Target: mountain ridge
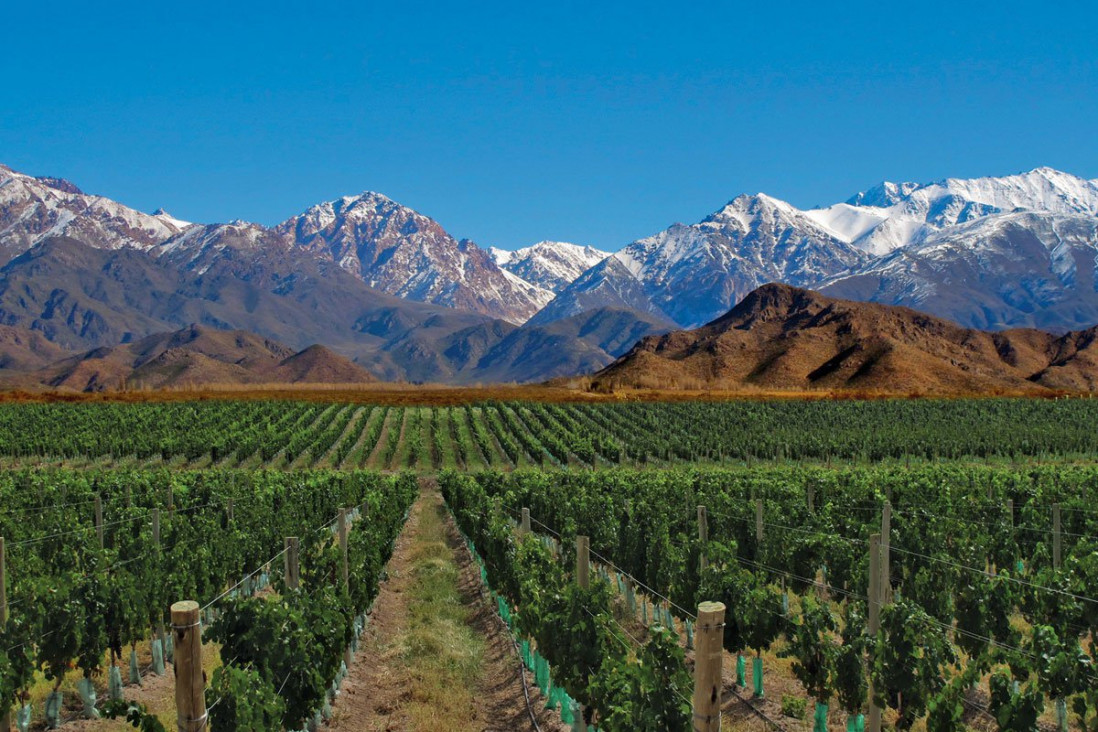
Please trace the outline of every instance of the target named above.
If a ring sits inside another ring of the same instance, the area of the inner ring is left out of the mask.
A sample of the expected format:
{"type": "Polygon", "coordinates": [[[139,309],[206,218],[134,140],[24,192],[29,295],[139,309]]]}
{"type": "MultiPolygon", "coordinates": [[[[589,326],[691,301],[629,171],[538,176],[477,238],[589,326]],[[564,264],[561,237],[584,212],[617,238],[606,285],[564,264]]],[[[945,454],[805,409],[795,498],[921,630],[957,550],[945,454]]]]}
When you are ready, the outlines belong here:
{"type": "Polygon", "coordinates": [[[697,329],[646,337],[618,360],[592,377],[594,390],[630,388],[693,388],[801,390],[851,390],[928,394],[1011,393],[1046,394],[1057,390],[1090,391],[1098,390],[1098,326],[1060,336],[1028,328],[991,333],[967,328],[905,307],[842,300],[782,284],[771,284],[758,288],[726,314],[697,329]]]}

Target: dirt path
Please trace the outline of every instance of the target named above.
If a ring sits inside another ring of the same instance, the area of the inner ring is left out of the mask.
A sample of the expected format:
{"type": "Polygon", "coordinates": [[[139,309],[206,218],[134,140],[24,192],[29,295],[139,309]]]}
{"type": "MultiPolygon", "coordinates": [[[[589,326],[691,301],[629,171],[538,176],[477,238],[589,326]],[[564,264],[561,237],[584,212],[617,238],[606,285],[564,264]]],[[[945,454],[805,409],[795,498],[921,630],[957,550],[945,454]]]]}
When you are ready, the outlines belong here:
{"type": "MultiPolygon", "coordinates": [[[[524,696],[521,666],[505,627],[481,592],[480,576],[433,482],[427,480],[396,546],[360,649],[336,704],[330,729],[351,731],[408,730],[534,730],[524,696]]],[[[547,712],[531,676],[526,675],[532,706],[541,730],[560,732],[566,729],[555,712],[547,712]]]]}

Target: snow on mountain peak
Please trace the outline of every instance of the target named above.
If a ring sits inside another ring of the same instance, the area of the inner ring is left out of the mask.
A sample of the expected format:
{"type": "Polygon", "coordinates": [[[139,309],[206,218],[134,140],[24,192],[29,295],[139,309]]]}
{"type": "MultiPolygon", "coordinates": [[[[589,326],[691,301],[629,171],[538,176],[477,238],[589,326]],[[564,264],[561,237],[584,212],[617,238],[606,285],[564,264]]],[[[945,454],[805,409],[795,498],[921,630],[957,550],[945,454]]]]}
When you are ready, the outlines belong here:
{"type": "Polygon", "coordinates": [[[805,212],[808,216],[839,238],[871,254],[882,255],[899,248],[918,243],[943,228],[992,215],[1018,210],[1068,214],[1098,215],[1098,186],[1082,178],[1046,166],[1009,176],[967,179],[949,178],[929,184],[895,183],[885,182],[853,197],[844,203],[805,212]]]}
{"type": "Polygon", "coordinates": [[[570,284],[581,274],[608,257],[609,253],[590,247],[566,242],[542,241],[530,246],[512,252],[494,248],[490,251],[496,263],[502,268],[542,289],[557,292],[570,284]]]}
{"type": "Polygon", "coordinates": [[[154,217],[165,223],[175,227],[180,231],[194,225],[192,222],[182,220],[174,217],[163,208],[161,207],[156,210],[153,214],[154,217]]]}

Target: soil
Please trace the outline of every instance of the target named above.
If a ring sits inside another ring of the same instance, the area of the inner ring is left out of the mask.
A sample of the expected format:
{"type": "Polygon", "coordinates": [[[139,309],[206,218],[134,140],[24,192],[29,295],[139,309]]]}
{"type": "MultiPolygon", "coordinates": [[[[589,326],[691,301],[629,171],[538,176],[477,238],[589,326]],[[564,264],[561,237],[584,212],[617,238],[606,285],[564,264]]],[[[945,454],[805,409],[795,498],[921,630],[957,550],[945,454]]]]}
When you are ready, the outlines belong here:
{"type": "Polygon", "coordinates": [[[535,730],[530,717],[532,711],[539,727],[546,732],[562,732],[568,728],[560,723],[558,714],[548,711],[531,675],[524,671],[506,626],[496,613],[489,597],[484,592],[479,572],[442,500],[434,481],[424,480],[422,493],[413,506],[407,524],[398,539],[361,645],[342,690],[333,707],[333,719],[328,729],[354,731],[402,730],[415,728],[409,709],[415,700],[416,690],[394,641],[403,634],[408,613],[407,588],[411,579],[410,550],[418,535],[421,518],[425,511],[439,511],[443,516],[447,542],[459,571],[459,592],[470,610],[469,625],[485,642],[483,663],[473,708],[467,711],[468,731],[535,730]],[[528,707],[523,687],[524,675],[530,699],[528,707]]]}

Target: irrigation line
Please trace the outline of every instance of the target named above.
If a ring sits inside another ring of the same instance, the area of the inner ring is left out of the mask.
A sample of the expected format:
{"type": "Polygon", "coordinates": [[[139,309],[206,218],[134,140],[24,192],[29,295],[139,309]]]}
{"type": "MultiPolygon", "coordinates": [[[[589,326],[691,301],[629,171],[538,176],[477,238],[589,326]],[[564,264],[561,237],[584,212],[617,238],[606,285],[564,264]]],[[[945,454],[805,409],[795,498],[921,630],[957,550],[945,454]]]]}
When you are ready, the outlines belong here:
{"type": "Polygon", "coordinates": [[[641,582],[631,575],[620,568],[608,559],[594,550],[589,548],[590,553],[598,558],[618,572],[629,578],[636,584],[651,594],[659,598],[689,617],[696,620],[697,616],[689,611],[685,609],[641,582]]]}
{"type": "MultiPolygon", "coordinates": [[[[493,610],[493,615],[506,630],[506,634],[510,638],[519,666],[519,675],[522,683],[524,696],[528,713],[535,732],[542,732],[533,710],[526,675],[526,671],[517,640],[499,614],[493,610]]],[[[454,517],[448,502],[443,497],[443,502],[456,530],[466,541],[466,552],[470,551],[467,546],[471,543],[462,531],[454,517]]],[[[485,594],[485,582],[479,582],[477,586],[483,600],[492,610],[492,606],[485,594]]]]}
{"type": "Polygon", "coordinates": [[[100,527],[94,526],[46,535],[43,536],[12,543],[12,547],[19,547],[36,544],[50,539],[86,533],[98,530],[100,528],[104,529],[109,527],[131,522],[141,519],[147,519],[150,515],[147,513],[143,515],[104,523],[100,527]]]}
{"type": "MultiPolygon", "coordinates": [[[[506,634],[511,640],[519,666],[519,674],[522,684],[528,714],[536,732],[542,732],[533,710],[526,675],[526,671],[517,641],[498,613],[493,611],[493,615],[505,629],[506,634]]],[[[478,587],[482,600],[492,609],[484,592],[484,582],[479,582],[478,587]]],[[[446,504],[447,510],[453,518],[448,504],[446,504]]],[[[454,525],[461,532],[455,520],[454,525]]]]}
{"type": "MultiPolygon", "coordinates": [[[[612,629],[608,628],[612,635],[622,642],[628,650],[633,650],[637,647],[645,645],[634,636],[615,618],[608,614],[603,615],[621,630],[636,646],[631,646],[625,639],[615,633],[612,629]]],[[[684,703],[693,708],[693,702],[685,697],[677,690],[673,690],[676,696],[684,703]]],[[[590,611],[585,605],[583,609],[592,619],[597,621],[599,618],[590,611]]]]}
{"type": "MultiPolygon", "coordinates": [[[[814,530],[803,529],[776,524],[764,521],[762,526],[785,530],[808,535],[815,536],[828,529],[822,528],[818,528],[814,530]]],[[[720,513],[709,511],[709,515],[719,518],[725,518],[751,524],[756,524],[756,519],[752,517],[742,517],[729,514],[720,513]]],[[[850,537],[842,536],[832,533],[831,535],[847,542],[862,545],[869,544],[866,540],[850,537]]]]}
{"type": "MultiPolygon", "coordinates": [[[[593,549],[589,549],[590,553],[596,557],[619,573],[633,581],[636,585],[642,588],[650,594],[666,602],[677,609],[685,615],[696,620],[696,615],[667,598],[619,567],[606,557],[599,553],[593,549]]],[[[545,524],[531,516],[531,521],[544,528],[555,536],[559,540],[561,535],[545,524]]],[[[508,507],[513,513],[515,508],[508,507]]]]}
{"type": "MultiPolygon", "coordinates": [[[[890,543],[890,549],[894,551],[978,573],[988,577],[1006,580],[1035,589],[1063,595],[1078,600],[1098,604],[1098,599],[1083,596],[1057,589],[1029,582],[1006,575],[996,575],[982,569],[958,563],[903,549],[890,543]]],[[[763,526],[772,526],[801,533],[816,534],[821,530],[811,531],[777,525],[764,522],[763,526]]],[[[747,522],[751,522],[751,519],[710,512],[709,514],[747,522]]],[[[863,544],[869,543],[863,540],[846,537],[838,537],[845,541],[863,544]]]]}
{"type": "Polygon", "coordinates": [[[1098,599],[1083,596],[1062,590],[1033,583],[1006,575],[995,575],[986,570],[915,552],[891,545],[890,550],[973,572],[992,578],[1010,581],[1030,588],[1062,595],[1076,600],[1098,604],[1098,599]]]}
{"type": "Polygon", "coordinates": [[[31,506],[32,507],[14,508],[2,513],[6,516],[12,516],[16,514],[39,513],[78,506],[93,504],[96,499],[88,499],[90,500],[76,502],[37,507],[31,506]]]}
{"type": "Polygon", "coordinates": [[[247,581],[260,572],[268,565],[275,561],[289,550],[284,547],[283,549],[266,561],[262,563],[255,569],[251,572],[247,574],[235,584],[213,599],[201,607],[199,611],[204,611],[228,595],[247,581]]]}

